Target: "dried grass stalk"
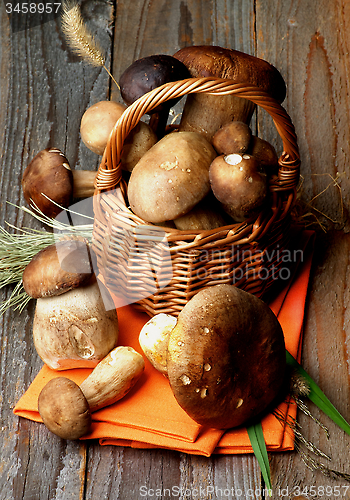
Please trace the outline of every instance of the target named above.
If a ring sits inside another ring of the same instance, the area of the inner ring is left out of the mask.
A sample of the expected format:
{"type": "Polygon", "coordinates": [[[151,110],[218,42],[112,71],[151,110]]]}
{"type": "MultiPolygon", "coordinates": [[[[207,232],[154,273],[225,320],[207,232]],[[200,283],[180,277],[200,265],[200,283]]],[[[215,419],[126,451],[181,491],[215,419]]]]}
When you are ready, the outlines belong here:
{"type": "Polygon", "coordinates": [[[89,31],[83,19],[79,5],[73,1],[68,0],[62,3],[62,12],[63,10],[61,21],[62,30],[66,38],[66,40],[71,50],[77,55],[90,64],[97,67],[105,65],[105,58],[98,43],[89,31]]]}
{"type": "Polygon", "coordinates": [[[68,45],[74,54],[75,54],[81,58],[86,62],[96,67],[103,67],[119,89],[119,86],[113,76],[105,65],[106,59],[103,54],[100,46],[88,29],[83,19],[79,5],[73,0],[67,0],[62,3],[61,28],[68,45]]]}

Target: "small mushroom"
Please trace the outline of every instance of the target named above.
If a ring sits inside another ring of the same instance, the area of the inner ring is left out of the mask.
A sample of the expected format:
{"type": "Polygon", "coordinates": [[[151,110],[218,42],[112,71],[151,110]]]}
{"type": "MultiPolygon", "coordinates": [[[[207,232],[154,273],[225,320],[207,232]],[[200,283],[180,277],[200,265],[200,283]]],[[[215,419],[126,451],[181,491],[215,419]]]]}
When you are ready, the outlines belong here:
{"type": "Polygon", "coordinates": [[[159,313],[149,320],[142,328],[139,335],[139,344],[146,357],[154,367],[164,375],[167,376],[167,352],[170,332],[172,331],[175,326],[177,321],[176,317],[169,314],[159,313]]]}
{"type": "Polygon", "coordinates": [[[167,366],[168,378],[175,397],[180,405],[196,422],[209,427],[224,429],[241,425],[262,413],[278,395],[284,379],[286,361],[283,332],[277,318],[266,304],[255,296],[232,285],[223,284],[209,287],[197,293],[185,306],[179,314],[176,325],[169,335],[167,366]]]}
{"type": "Polygon", "coordinates": [[[64,153],[57,148],[53,147],[42,150],[33,158],[24,171],[22,178],[22,188],[25,199],[30,206],[33,202],[42,213],[50,217],[54,218],[63,210],[59,207],[68,208],[72,203],[74,198],[85,198],[93,195],[94,191],[94,181],[97,173],[93,171],[88,171],[72,170],[68,161],[64,153]]]}
{"type": "MultiPolygon", "coordinates": [[[[158,54],[145,57],[134,61],[122,74],[119,81],[121,95],[126,104],[129,105],[148,92],[166,83],[184,79],[191,77],[185,65],[177,59],[171,56],[162,54],[158,54]]],[[[171,99],[160,104],[149,113],[151,116],[150,124],[159,139],[163,136],[165,129],[169,113],[171,107],[175,105],[178,99],[171,99]]]]}
{"type": "Polygon", "coordinates": [[[232,121],[222,126],[213,136],[212,143],[215,149],[219,155],[227,155],[236,153],[239,154],[243,154],[247,152],[251,139],[252,135],[250,127],[246,123],[238,121],[232,121]]]}
{"type": "Polygon", "coordinates": [[[253,135],[251,139],[247,153],[255,157],[266,170],[268,172],[272,172],[278,168],[278,156],[275,149],[272,144],[265,140],[253,135]]]}
{"type": "MultiPolygon", "coordinates": [[[[265,60],[231,49],[227,49],[216,46],[190,46],[181,49],[173,55],[180,60],[188,69],[192,77],[216,77],[230,79],[240,83],[247,83],[258,87],[267,92],[280,103],[285,99],[286,88],[283,78],[276,68],[265,60]]],[[[249,124],[255,106],[251,101],[234,95],[222,96],[198,93],[199,94],[188,94],[184,108],[179,131],[195,131],[201,133],[210,141],[217,130],[224,124],[234,120],[241,121],[249,124]]]]}
{"type": "Polygon", "coordinates": [[[106,146],[111,131],[118,120],[126,108],[123,104],[113,101],[100,101],[87,108],[81,119],[80,128],[81,139],[88,149],[99,155],[102,155],[106,146]]]}
{"type": "Polygon", "coordinates": [[[44,387],[38,397],[38,407],[39,413],[44,423],[49,430],[63,439],[76,440],[89,432],[91,424],[91,413],[118,401],[126,395],[137,382],[144,370],[144,358],[131,347],[119,346],[112,350],[94,369],[79,387],[75,382],[65,377],[52,378],[44,387]]]}
{"type": "Polygon", "coordinates": [[[118,317],[112,300],[107,289],[97,281],[93,272],[93,259],[85,242],[74,240],[64,240],[48,247],[37,254],[28,265],[23,273],[23,285],[26,292],[32,297],[37,299],[33,324],[33,339],[36,350],[40,358],[51,368],[55,370],[62,370],[78,367],[94,367],[112,349],[116,346],[118,338],[118,317]]]}
{"type": "Polygon", "coordinates": [[[211,187],[215,197],[220,201],[224,210],[237,222],[242,222],[251,217],[256,216],[261,209],[267,198],[267,177],[260,164],[253,156],[249,155],[230,154],[226,156],[222,155],[215,158],[210,167],[209,174],[211,187]]]}
{"type": "Polygon", "coordinates": [[[131,173],[128,186],[128,196],[131,209],[138,216],[151,223],[173,220],[188,212],[202,199],[210,192],[209,173],[209,167],[216,154],[210,143],[202,135],[191,132],[174,132],[167,135],[160,140],[142,157],[131,173]]]}
{"type": "MultiPolygon", "coordinates": [[[[123,104],[112,101],[100,101],[89,107],[82,116],[80,129],[82,141],[89,149],[97,154],[102,155],[104,151],[111,132],[114,126],[127,107],[123,104]]],[[[124,142],[121,163],[122,168],[127,171],[131,171],[135,165],[147,150],[156,143],[157,139],[156,135],[149,125],[141,120],[131,131],[126,138],[124,142]]]]}

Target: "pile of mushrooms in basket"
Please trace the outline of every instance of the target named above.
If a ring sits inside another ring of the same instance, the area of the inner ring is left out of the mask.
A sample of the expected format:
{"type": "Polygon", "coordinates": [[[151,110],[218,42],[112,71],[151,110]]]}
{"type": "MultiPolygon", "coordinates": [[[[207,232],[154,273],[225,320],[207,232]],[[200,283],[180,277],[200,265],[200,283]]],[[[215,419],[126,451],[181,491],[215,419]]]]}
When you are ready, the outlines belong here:
{"type": "MultiPolygon", "coordinates": [[[[64,376],[52,379],[39,395],[38,408],[43,421],[51,431],[66,439],[77,439],[89,431],[92,411],[116,402],[134,386],[142,375],[146,359],[167,378],[178,403],[191,418],[202,425],[222,429],[244,425],[263,412],[280,396],[286,376],[286,357],[283,333],[278,320],[263,300],[229,283],[210,286],[193,295],[177,316],[158,314],[149,319],[139,334],[140,353],[130,347],[118,345],[118,314],[108,290],[99,280],[93,249],[83,238],[63,239],[39,252],[23,272],[23,283],[26,293],[37,300],[33,329],[33,340],[39,356],[51,369],[63,371],[74,367],[92,367],[92,373],[79,387],[64,376]]],[[[121,162],[130,208],[134,214],[152,225],[171,227],[181,231],[213,229],[253,218],[270,203],[269,183],[278,170],[278,155],[271,144],[253,134],[249,124],[255,107],[252,102],[233,95],[219,96],[193,94],[187,96],[179,125],[171,125],[171,109],[177,102],[172,99],[154,108],[148,119],[140,121],[125,140],[121,162]]],[[[268,62],[234,50],[211,46],[181,48],[175,55],[153,55],[133,62],[120,77],[119,85],[124,104],[110,101],[97,102],[86,110],[81,120],[81,139],[86,146],[98,155],[102,155],[113,127],[126,108],[146,93],[165,83],[189,78],[211,76],[230,79],[260,87],[280,103],[286,95],[285,84],[279,72],[268,62]]],[[[62,151],[52,145],[37,153],[25,170],[22,182],[25,199],[51,218],[63,208],[68,208],[78,197],[90,197],[94,192],[94,172],[75,171],[62,151]]]]}

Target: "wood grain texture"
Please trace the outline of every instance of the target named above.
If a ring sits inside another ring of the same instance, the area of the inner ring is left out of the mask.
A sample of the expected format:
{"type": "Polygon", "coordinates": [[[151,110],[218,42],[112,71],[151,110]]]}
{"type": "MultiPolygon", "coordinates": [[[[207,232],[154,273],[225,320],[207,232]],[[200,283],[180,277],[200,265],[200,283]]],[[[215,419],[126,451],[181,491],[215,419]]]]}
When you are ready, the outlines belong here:
{"type": "MultiPolygon", "coordinates": [[[[257,2],[257,56],[266,58],[278,67],[287,83],[287,95],[284,105],[289,113],[296,128],[301,157],[303,183],[300,191],[302,200],[310,206],[315,207],[314,222],[318,217],[328,228],[334,226],[349,231],[349,171],[347,167],[349,150],[349,42],[348,35],[350,2],[287,2],[273,1],[257,2]],[[337,178],[337,185],[332,181],[337,178]]],[[[260,124],[264,129],[264,116],[260,124]]]]}
{"type": "MultiPolygon", "coordinates": [[[[213,44],[245,51],[268,60],[279,69],[287,83],[288,91],[284,104],[296,127],[301,152],[303,183],[301,191],[304,213],[308,211],[310,202],[316,209],[308,220],[316,223],[318,237],[305,319],[303,364],[339,410],[350,420],[349,325],[349,184],[349,43],[350,3],[344,0],[294,2],[277,0],[148,0],[118,1],[115,6],[116,18],[110,36],[111,4],[101,0],[87,0],[81,3],[83,14],[105,50],[107,61],[117,79],[128,65],[139,57],[156,53],[172,54],[184,46],[194,44],[213,44]],[[322,232],[316,218],[321,218],[330,230],[326,235],[322,232]]],[[[52,436],[43,425],[15,417],[11,411],[42,365],[33,347],[31,333],[34,302],[20,315],[9,310],[1,319],[0,384],[0,500],[69,499],[101,499],[179,498],[189,500],[262,498],[260,470],[253,455],[198,457],[166,450],[137,450],[122,447],[100,446],[96,443],[69,443],[52,436]]],[[[34,155],[48,145],[62,148],[73,167],[95,170],[100,160],[81,143],[79,132],[80,117],[90,104],[109,97],[121,101],[118,91],[103,69],[87,66],[68,51],[57,20],[22,31],[12,31],[2,1],[0,7],[0,135],[1,161],[0,178],[1,200],[0,223],[39,227],[37,223],[5,202],[23,204],[20,181],[23,170],[34,155]]],[[[299,488],[346,486],[345,481],[326,478],[320,472],[307,469],[297,453],[270,454],[273,479],[273,498],[294,498],[299,488]]],[[[332,457],[331,467],[348,472],[349,438],[316,409],[309,407],[330,429],[331,437],[329,441],[315,423],[303,415],[299,417],[305,435],[332,457]]],[[[259,111],[255,127],[260,135],[280,147],[273,124],[265,113],[259,111]]],[[[5,300],[11,290],[1,290],[1,300],[5,300]]],[[[343,498],[350,498],[347,491],[343,498]]]]}
{"type": "MultiPolygon", "coordinates": [[[[1,141],[1,207],[0,224],[7,228],[6,221],[17,226],[39,227],[38,223],[10,205],[6,201],[19,205],[24,203],[20,183],[23,171],[33,156],[46,146],[57,146],[66,153],[73,168],[97,169],[98,159],[80,143],[79,130],[81,115],[89,104],[108,95],[108,77],[103,69],[88,68],[68,52],[61,33],[58,20],[15,32],[11,29],[3,1],[0,5],[0,32],[1,98],[0,105],[1,141]]],[[[67,443],[55,438],[41,425],[15,417],[12,412],[15,404],[38,372],[42,364],[33,347],[31,329],[35,303],[31,303],[27,310],[21,315],[9,311],[1,319],[1,390],[0,415],[2,439],[0,466],[0,498],[8,500],[46,498],[83,498],[84,492],[86,465],[86,445],[78,443],[67,443]]],[[[108,57],[111,47],[111,37],[104,31],[101,38],[108,57]]],[[[1,291],[1,300],[6,300],[10,293],[9,289],[1,291]]],[[[104,17],[109,16],[109,5],[104,17]]]]}
{"type": "MultiPolygon", "coordinates": [[[[318,384],[334,405],[349,422],[350,419],[349,358],[349,324],[348,320],[349,292],[346,282],[349,276],[349,235],[336,231],[332,231],[325,235],[318,235],[313,266],[313,273],[306,312],[303,348],[303,366],[318,384]]],[[[349,437],[311,403],[308,404],[312,414],[328,427],[330,434],[329,441],[323,430],[308,417],[299,412],[298,420],[301,425],[304,436],[331,457],[331,461],[319,459],[326,467],[349,474],[349,437]]],[[[272,457],[272,466],[275,473],[274,483],[277,490],[288,486],[291,489],[300,485],[330,488],[336,484],[342,486],[346,499],[350,495],[345,490],[350,484],[343,479],[335,481],[317,472],[307,469],[298,453],[291,454],[277,454],[272,457]],[[293,472],[292,476],[288,473],[291,469],[293,472]]]]}

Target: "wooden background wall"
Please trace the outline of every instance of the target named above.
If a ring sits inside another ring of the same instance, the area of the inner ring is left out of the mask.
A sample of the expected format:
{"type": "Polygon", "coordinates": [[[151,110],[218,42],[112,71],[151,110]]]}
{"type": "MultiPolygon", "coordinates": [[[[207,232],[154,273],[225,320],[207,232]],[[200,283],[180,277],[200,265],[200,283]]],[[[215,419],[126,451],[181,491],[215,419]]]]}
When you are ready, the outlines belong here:
{"type": "MultiPolygon", "coordinates": [[[[172,54],[185,45],[212,44],[238,49],[268,60],[278,68],[285,79],[288,91],[284,104],[296,128],[302,158],[301,216],[317,230],[318,236],[306,315],[303,364],[342,413],[350,420],[349,367],[350,328],[349,323],[349,124],[349,92],[350,2],[343,0],[256,0],[118,0],[114,6],[116,19],[110,24],[113,5],[102,0],[87,0],[82,2],[83,13],[105,50],[108,64],[117,80],[125,68],[137,58],[154,53],[172,54]]],[[[142,451],[63,441],[50,435],[43,426],[14,416],[12,409],[42,365],[31,343],[31,329],[34,307],[32,302],[22,314],[9,311],[0,318],[1,333],[0,370],[0,499],[134,499],[139,498],[139,487],[211,485],[221,488],[242,488],[245,498],[249,498],[249,490],[261,487],[260,471],[253,456],[200,458],[169,451],[142,451]]],[[[24,204],[20,183],[23,170],[37,152],[50,145],[63,149],[74,168],[96,169],[100,160],[80,142],[79,127],[82,114],[89,105],[106,98],[120,99],[118,92],[103,69],[86,65],[68,51],[57,19],[28,29],[16,30],[16,18],[10,23],[4,2],[0,2],[0,122],[1,178],[0,224],[38,227],[38,223],[7,203],[24,204]]],[[[306,468],[296,453],[271,455],[274,491],[273,498],[278,498],[278,488],[341,485],[344,498],[350,498],[344,480],[334,481],[306,468]]],[[[331,441],[327,441],[322,431],[305,417],[299,417],[306,435],[332,456],[331,467],[349,472],[349,438],[330,423],[331,441]]],[[[260,135],[280,147],[273,125],[264,112],[259,112],[256,123],[260,135]]],[[[9,297],[10,289],[1,290],[2,301],[9,297]]]]}

